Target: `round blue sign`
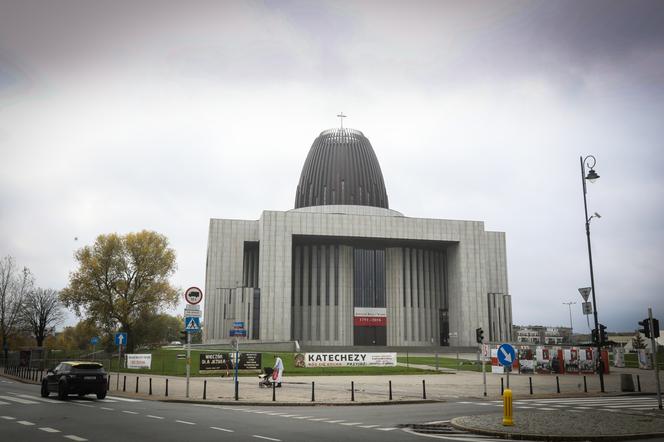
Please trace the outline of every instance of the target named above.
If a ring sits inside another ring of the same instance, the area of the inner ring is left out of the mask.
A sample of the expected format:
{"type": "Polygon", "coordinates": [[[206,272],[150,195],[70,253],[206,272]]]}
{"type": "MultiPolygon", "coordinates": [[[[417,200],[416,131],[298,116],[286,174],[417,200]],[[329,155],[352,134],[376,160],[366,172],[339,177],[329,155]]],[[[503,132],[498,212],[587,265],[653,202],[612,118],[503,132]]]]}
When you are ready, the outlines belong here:
{"type": "Polygon", "coordinates": [[[516,357],[515,349],[509,344],[502,344],[497,351],[497,355],[499,363],[504,366],[511,366],[513,363],[516,357]]]}
{"type": "Polygon", "coordinates": [[[96,345],[99,341],[99,338],[97,337],[92,337],[90,342],[91,342],[92,345],[96,345]]]}

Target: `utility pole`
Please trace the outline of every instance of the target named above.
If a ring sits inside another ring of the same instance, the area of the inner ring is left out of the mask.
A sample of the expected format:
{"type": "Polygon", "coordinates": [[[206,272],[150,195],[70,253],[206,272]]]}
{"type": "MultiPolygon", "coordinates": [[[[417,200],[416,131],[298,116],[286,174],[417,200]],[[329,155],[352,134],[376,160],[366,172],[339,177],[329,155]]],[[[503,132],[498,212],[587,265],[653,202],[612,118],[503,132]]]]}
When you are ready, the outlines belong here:
{"type": "Polygon", "coordinates": [[[577,302],[573,302],[571,301],[569,302],[564,302],[561,304],[567,305],[569,309],[570,327],[570,343],[572,343],[573,339],[572,340],[573,332],[573,327],[571,309],[571,305],[577,304],[577,302]]]}
{"type": "Polygon", "coordinates": [[[652,308],[650,306],[648,309],[649,321],[650,335],[651,341],[653,362],[655,371],[656,378],[658,405],[660,410],[662,410],[662,405],[661,386],[659,376],[659,369],[657,361],[658,346],[657,342],[655,338],[655,330],[652,312],[652,308]]]}

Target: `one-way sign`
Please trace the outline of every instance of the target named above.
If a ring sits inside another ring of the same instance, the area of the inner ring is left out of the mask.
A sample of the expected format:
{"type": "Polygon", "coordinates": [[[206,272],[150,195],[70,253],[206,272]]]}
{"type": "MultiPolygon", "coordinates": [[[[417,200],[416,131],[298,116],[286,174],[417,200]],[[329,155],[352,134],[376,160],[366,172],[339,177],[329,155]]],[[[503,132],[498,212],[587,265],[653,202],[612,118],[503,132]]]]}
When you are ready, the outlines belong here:
{"type": "Polygon", "coordinates": [[[127,333],[125,332],[119,332],[115,334],[115,344],[119,346],[123,346],[126,345],[127,341],[127,333]]]}

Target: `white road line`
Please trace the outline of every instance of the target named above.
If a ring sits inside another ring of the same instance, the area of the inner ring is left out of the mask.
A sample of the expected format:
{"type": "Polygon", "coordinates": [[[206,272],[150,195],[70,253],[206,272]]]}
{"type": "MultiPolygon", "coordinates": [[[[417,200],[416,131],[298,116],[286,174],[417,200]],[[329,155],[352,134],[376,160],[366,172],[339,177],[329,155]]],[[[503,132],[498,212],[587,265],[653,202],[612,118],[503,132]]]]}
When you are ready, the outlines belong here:
{"type": "Polygon", "coordinates": [[[313,416],[301,416],[297,417],[293,417],[296,419],[308,419],[312,417],[313,416]]]}
{"type": "Polygon", "coordinates": [[[390,431],[398,429],[394,427],[389,427],[387,428],[376,428],[376,430],[385,431],[390,431]]]}
{"type": "Polygon", "coordinates": [[[21,404],[37,404],[39,403],[31,400],[30,400],[18,398],[10,396],[0,396],[0,399],[4,399],[9,401],[14,402],[21,404]]]}
{"type": "Polygon", "coordinates": [[[115,403],[119,401],[115,400],[101,399],[97,399],[97,402],[111,403],[115,403]]]}
{"type": "Polygon", "coordinates": [[[164,417],[152,415],[146,415],[146,417],[156,419],[164,419],[164,417]]]}
{"type": "Polygon", "coordinates": [[[63,437],[79,442],[83,442],[88,440],[86,439],[78,436],[72,435],[67,435],[63,437]]]}
{"type": "Polygon", "coordinates": [[[443,421],[437,421],[427,422],[423,424],[425,425],[434,425],[444,423],[448,423],[449,421],[450,420],[447,420],[443,421]]]}
{"type": "Polygon", "coordinates": [[[69,401],[69,403],[73,404],[73,405],[85,407],[91,408],[95,408],[94,406],[86,404],[80,403],[75,402],[77,401],[69,401]]]}
{"type": "Polygon", "coordinates": [[[332,423],[336,423],[347,422],[344,420],[326,420],[328,421],[324,421],[322,422],[332,423]]]}
{"type": "Polygon", "coordinates": [[[521,405],[516,408],[523,409],[531,409],[535,407],[530,406],[525,406],[521,405]]]}
{"type": "Polygon", "coordinates": [[[15,420],[16,418],[9,416],[0,416],[0,418],[7,420],[15,420]]]}
{"type": "Polygon", "coordinates": [[[322,421],[328,418],[324,417],[322,418],[311,418],[308,420],[313,421],[322,421]]]}
{"type": "Polygon", "coordinates": [[[7,402],[0,401],[0,405],[9,405],[9,403],[7,402]]]}
{"type": "Polygon", "coordinates": [[[553,408],[541,407],[543,408],[538,408],[541,410],[550,411],[554,411],[557,409],[553,408]]]}
{"type": "Polygon", "coordinates": [[[342,423],[341,425],[349,426],[353,426],[362,424],[362,422],[350,422],[348,423],[342,423]]]}
{"type": "Polygon", "coordinates": [[[116,410],[114,408],[106,407],[100,407],[100,409],[105,410],[112,411],[116,410]]]}
{"type": "Polygon", "coordinates": [[[209,428],[213,429],[226,432],[234,432],[234,430],[227,429],[218,427],[211,427],[209,428]]]}
{"type": "Polygon", "coordinates": [[[27,421],[17,421],[17,423],[22,425],[29,426],[35,425],[34,423],[27,421]]]}
{"type": "Polygon", "coordinates": [[[133,399],[118,397],[111,396],[107,396],[107,398],[114,400],[129,402],[142,402],[142,400],[133,399]]]}
{"type": "Polygon", "coordinates": [[[281,442],[281,440],[279,439],[263,436],[257,435],[252,435],[252,437],[268,440],[274,441],[277,442],[281,442]]]}
{"type": "Polygon", "coordinates": [[[283,417],[296,417],[301,415],[284,414],[280,416],[283,417]]]}
{"type": "Polygon", "coordinates": [[[54,399],[40,398],[24,394],[17,394],[16,396],[23,398],[34,400],[51,404],[61,404],[64,402],[55,400],[54,399]]]}
{"type": "Polygon", "coordinates": [[[57,433],[61,431],[50,427],[40,427],[39,430],[50,433],[57,433]]]}
{"type": "Polygon", "coordinates": [[[123,413],[137,415],[135,414],[139,414],[140,413],[132,411],[126,410],[122,410],[123,413]]]}
{"type": "Polygon", "coordinates": [[[176,422],[189,425],[195,425],[195,423],[193,422],[179,420],[175,420],[175,422],[176,422]]]}
{"type": "Polygon", "coordinates": [[[378,427],[378,425],[363,425],[359,427],[362,428],[368,428],[366,429],[378,427]]]}

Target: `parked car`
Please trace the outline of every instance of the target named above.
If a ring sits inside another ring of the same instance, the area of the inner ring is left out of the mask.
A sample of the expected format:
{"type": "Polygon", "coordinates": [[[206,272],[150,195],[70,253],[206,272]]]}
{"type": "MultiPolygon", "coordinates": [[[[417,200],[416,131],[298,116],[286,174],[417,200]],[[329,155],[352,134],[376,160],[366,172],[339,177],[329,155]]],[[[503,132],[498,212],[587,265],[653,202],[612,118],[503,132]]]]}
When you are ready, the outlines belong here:
{"type": "Polygon", "coordinates": [[[81,397],[87,394],[95,393],[98,399],[102,399],[106,397],[108,377],[102,364],[88,361],[83,362],[71,361],[61,363],[51,370],[48,370],[47,375],[42,381],[41,392],[41,397],[48,397],[51,392],[56,392],[59,400],[65,400],[69,394],[77,394],[81,397]]]}

